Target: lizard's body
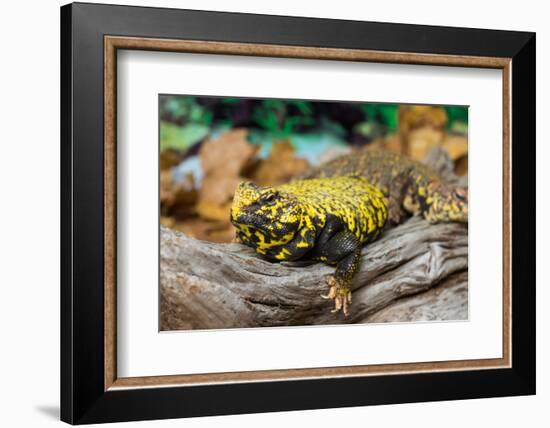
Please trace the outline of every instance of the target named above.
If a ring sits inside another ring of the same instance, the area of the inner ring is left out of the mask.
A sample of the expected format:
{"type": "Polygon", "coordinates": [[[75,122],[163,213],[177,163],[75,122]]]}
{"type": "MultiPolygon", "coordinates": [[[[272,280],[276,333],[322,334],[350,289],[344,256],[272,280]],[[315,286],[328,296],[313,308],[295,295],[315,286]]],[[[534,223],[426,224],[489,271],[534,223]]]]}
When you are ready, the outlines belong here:
{"type": "Polygon", "coordinates": [[[241,183],[236,191],[231,213],[231,220],[237,229],[237,238],[243,243],[253,248],[261,255],[273,261],[309,259],[336,265],[335,275],[329,280],[330,289],[327,297],[335,300],[335,311],[342,309],[347,314],[348,305],[351,301],[350,285],[359,264],[363,245],[377,238],[385,227],[389,209],[393,223],[399,222],[405,211],[414,214],[422,214],[429,222],[446,221],[467,221],[467,195],[466,190],[447,185],[429,168],[418,162],[388,153],[363,151],[341,157],[310,171],[304,178],[276,187],[260,187],[252,183],[241,183]]]}
{"type": "Polygon", "coordinates": [[[302,178],[334,177],[338,176],[355,175],[364,177],[384,194],[388,201],[389,217],[394,224],[400,223],[409,214],[422,215],[432,223],[447,221],[467,222],[468,214],[467,193],[466,189],[444,182],[438,174],[425,164],[390,152],[372,151],[363,149],[348,155],[337,158],[307,172],[302,178]]]}

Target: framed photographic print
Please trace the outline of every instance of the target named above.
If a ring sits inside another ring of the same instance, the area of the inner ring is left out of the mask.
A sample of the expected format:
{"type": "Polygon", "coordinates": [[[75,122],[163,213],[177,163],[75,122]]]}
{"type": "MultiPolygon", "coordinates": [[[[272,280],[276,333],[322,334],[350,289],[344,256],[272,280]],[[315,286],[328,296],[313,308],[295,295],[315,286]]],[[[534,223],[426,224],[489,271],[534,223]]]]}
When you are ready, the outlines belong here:
{"type": "Polygon", "coordinates": [[[75,424],[535,394],[535,37],[533,33],[75,3],[61,8],[61,185],[62,189],[61,420],[75,424]]]}

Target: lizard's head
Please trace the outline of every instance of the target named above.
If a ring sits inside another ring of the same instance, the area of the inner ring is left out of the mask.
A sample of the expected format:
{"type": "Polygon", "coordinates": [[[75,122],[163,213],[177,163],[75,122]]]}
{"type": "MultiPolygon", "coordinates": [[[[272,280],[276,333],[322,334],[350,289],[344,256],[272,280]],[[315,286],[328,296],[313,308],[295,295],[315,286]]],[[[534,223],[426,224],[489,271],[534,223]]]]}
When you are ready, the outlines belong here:
{"type": "Polygon", "coordinates": [[[230,220],[237,229],[237,236],[245,244],[254,248],[261,254],[265,249],[286,244],[292,239],[301,226],[303,210],[296,197],[271,187],[262,187],[250,182],[242,182],[236,189],[231,209],[230,220]]]}
{"type": "Polygon", "coordinates": [[[468,223],[468,191],[465,187],[444,185],[438,182],[433,182],[428,185],[426,198],[425,200],[429,208],[425,212],[425,218],[431,223],[444,222],[451,221],[468,223]]]}

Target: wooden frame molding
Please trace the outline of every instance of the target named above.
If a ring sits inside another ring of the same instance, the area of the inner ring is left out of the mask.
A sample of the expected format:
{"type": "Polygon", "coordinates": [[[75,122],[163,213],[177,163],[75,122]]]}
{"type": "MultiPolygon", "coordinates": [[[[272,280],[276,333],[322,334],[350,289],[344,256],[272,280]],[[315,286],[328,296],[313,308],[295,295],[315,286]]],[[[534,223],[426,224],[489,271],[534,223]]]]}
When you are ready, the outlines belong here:
{"type": "Polygon", "coordinates": [[[389,52],[365,50],[259,44],[105,36],[104,41],[104,322],[105,329],[104,344],[104,390],[209,384],[289,380],[313,378],[355,377],[385,374],[389,375],[411,373],[506,368],[511,367],[512,357],[511,281],[512,276],[511,255],[512,188],[511,141],[512,87],[512,62],[510,58],[389,52]],[[490,68],[501,69],[503,78],[503,282],[503,358],[432,362],[295,369],[182,375],[117,378],[116,355],[116,178],[116,73],[117,49],[122,49],[195,53],[352,61],[490,68]]]}

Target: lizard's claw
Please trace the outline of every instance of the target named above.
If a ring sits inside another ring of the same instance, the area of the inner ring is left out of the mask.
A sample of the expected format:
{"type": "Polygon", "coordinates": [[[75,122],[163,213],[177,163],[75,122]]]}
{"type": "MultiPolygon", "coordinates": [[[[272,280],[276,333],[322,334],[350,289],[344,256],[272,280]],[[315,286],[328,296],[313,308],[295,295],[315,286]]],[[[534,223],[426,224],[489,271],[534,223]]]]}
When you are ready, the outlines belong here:
{"type": "Polygon", "coordinates": [[[331,276],[328,281],[329,291],[327,295],[321,295],[322,298],[326,299],[330,299],[334,300],[335,305],[333,310],[330,311],[333,313],[338,313],[341,309],[346,317],[349,313],[349,306],[352,302],[352,294],[350,289],[346,286],[340,283],[335,277],[331,276]]]}

